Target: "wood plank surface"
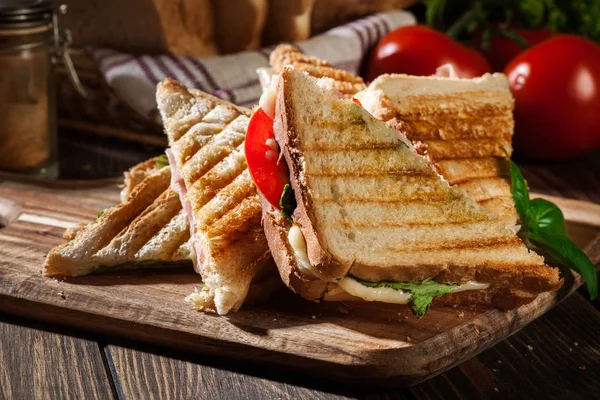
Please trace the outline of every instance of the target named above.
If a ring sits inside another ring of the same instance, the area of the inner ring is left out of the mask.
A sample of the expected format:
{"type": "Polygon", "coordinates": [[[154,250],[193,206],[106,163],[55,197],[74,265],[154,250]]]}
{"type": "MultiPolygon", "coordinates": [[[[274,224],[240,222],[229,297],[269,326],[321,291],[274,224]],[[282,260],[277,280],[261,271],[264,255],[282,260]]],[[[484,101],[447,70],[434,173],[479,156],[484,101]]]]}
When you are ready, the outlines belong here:
{"type": "Polygon", "coordinates": [[[38,329],[39,325],[33,327],[17,325],[23,321],[3,316],[0,320],[0,399],[113,399],[113,393],[98,344],[94,341],[38,329]]]}
{"type": "Polygon", "coordinates": [[[600,337],[589,333],[589,326],[600,326],[600,313],[578,292],[567,299],[548,313],[505,341],[437,377],[409,389],[363,389],[332,383],[326,380],[294,375],[271,368],[262,368],[246,363],[227,364],[209,357],[188,354],[161,348],[142,346],[120,342],[107,346],[111,368],[117,387],[123,398],[168,398],[230,399],[260,398],[329,399],[361,398],[378,399],[469,399],[473,398],[512,399],[559,399],[582,398],[587,394],[600,393],[600,337]]]}
{"type": "Polygon", "coordinates": [[[441,375],[410,389],[411,393],[418,399],[460,399],[481,398],[504,399],[590,399],[600,397],[600,337],[597,333],[600,328],[600,314],[582,294],[576,293],[541,318],[533,322],[525,329],[477,356],[441,375]]]}
{"type": "Polygon", "coordinates": [[[109,344],[107,351],[110,355],[111,371],[114,375],[115,385],[122,399],[148,399],[152,398],[169,399],[204,399],[208,400],[260,399],[350,399],[346,395],[333,393],[329,391],[312,387],[308,382],[307,387],[287,382],[266,378],[259,375],[273,375],[268,369],[253,365],[255,376],[252,373],[252,366],[247,365],[241,370],[237,367],[238,372],[219,367],[207,365],[205,357],[195,357],[196,362],[169,356],[159,355],[141,350],[109,344]]]}
{"type": "MultiPolygon", "coordinates": [[[[498,310],[472,310],[434,306],[425,318],[417,319],[406,306],[359,303],[348,305],[333,303],[317,304],[306,302],[286,291],[266,304],[245,308],[240,312],[223,317],[191,311],[182,300],[200,281],[199,276],[189,269],[136,272],[120,272],[58,281],[40,276],[39,272],[49,248],[65,241],[60,237],[65,227],[95,215],[97,211],[116,203],[119,191],[114,185],[80,188],[53,187],[5,182],[0,185],[0,196],[19,205],[23,211],[16,222],[0,231],[0,306],[5,310],[30,317],[111,334],[135,338],[175,347],[276,364],[307,370],[318,368],[321,375],[338,379],[388,382],[392,384],[413,384],[469,358],[526,325],[575,289],[581,281],[570,279],[557,294],[543,294],[534,302],[515,311],[505,313],[498,310]]],[[[590,240],[598,231],[584,230],[584,235],[575,235],[580,244],[590,240]]],[[[570,224],[571,231],[580,231],[577,224],[570,224]]],[[[586,209],[584,204],[576,205],[574,209],[586,209]]]]}

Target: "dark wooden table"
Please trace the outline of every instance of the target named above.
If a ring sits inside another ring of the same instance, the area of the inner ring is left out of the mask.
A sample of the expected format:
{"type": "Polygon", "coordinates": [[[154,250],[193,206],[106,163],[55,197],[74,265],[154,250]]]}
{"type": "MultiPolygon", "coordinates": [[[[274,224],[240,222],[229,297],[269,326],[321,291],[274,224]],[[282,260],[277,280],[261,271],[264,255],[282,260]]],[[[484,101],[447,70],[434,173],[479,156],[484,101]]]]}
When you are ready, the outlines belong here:
{"type": "MultiPolygon", "coordinates": [[[[315,399],[367,398],[380,399],[455,399],[486,398],[509,399],[587,399],[600,398],[600,302],[590,302],[583,288],[542,317],[505,341],[439,376],[410,389],[388,390],[377,388],[357,388],[319,379],[317,374],[305,376],[278,368],[188,353],[139,343],[121,338],[100,336],[33,321],[0,312],[0,399],[95,399],[125,398],[130,399],[160,398],[209,399],[283,399],[292,398],[315,399]]],[[[124,169],[151,156],[161,153],[163,149],[70,132],[61,132],[61,173],[63,178],[87,179],[120,175],[124,169]]],[[[531,187],[539,192],[600,203],[600,152],[569,163],[544,164],[518,160],[531,187]]]]}

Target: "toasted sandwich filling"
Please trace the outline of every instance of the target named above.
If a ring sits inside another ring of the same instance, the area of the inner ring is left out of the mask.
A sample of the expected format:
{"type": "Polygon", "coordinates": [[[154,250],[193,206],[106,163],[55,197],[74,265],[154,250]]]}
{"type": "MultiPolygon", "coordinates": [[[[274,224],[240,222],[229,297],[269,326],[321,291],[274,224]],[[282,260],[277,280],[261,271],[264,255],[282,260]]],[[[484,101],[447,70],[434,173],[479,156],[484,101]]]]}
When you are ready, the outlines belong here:
{"type": "Polygon", "coordinates": [[[446,294],[472,290],[484,290],[489,288],[490,284],[473,281],[458,285],[442,284],[434,281],[418,282],[367,282],[358,280],[352,276],[347,276],[336,282],[343,290],[352,295],[367,301],[373,301],[397,304],[405,304],[412,303],[412,307],[417,315],[422,316],[426,312],[434,298],[439,297],[446,294]]]}
{"type": "Polygon", "coordinates": [[[190,232],[192,240],[193,246],[191,246],[191,251],[195,254],[192,254],[192,259],[195,269],[197,273],[203,261],[203,253],[201,244],[195,239],[194,230],[196,226],[191,204],[188,199],[187,192],[183,178],[177,166],[177,164],[171,149],[166,149],[165,152],[168,158],[171,169],[171,188],[178,194],[184,211],[188,219],[190,227],[190,232]]]}

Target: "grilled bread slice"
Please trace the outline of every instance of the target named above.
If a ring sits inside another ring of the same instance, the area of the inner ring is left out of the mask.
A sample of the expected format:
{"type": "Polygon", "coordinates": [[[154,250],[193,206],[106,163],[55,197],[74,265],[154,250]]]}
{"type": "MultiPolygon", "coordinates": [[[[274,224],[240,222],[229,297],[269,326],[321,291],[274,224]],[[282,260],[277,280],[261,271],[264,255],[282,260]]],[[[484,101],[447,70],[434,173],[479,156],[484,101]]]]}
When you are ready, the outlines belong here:
{"type": "Polygon", "coordinates": [[[274,208],[263,202],[265,232],[284,283],[305,298],[332,300],[353,298],[339,288],[345,278],[367,281],[420,282],[432,280],[444,284],[463,284],[473,281],[479,289],[443,295],[440,300],[454,304],[479,302],[509,308],[530,301],[542,292],[556,289],[562,285],[557,269],[544,265],[543,258],[528,250],[517,236],[488,210],[474,202],[463,192],[451,186],[430,168],[424,158],[414,153],[409,144],[398,139],[395,131],[349,100],[337,98],[332,92],[321,89],[314,78],[286,66],[279,79],[274,127],[275,136],[290,170],[290,178],[297,205],[293,215],[294,225],[301,231],[306,252],[290,234],[294,227],[274,208]]]}
{"type": "Polygon", "coordinates": [[[191,251],[187,221],[176,193],[169,188],[171,173],[168,167],[156,168],[156,159],[151,159],[133,168],[128,175],[129,179],[142,180],[134,185],[130,182],[125,187],[129,189],[123,202],[103,212],[95,221],[75,230],[67,230],[64,236],[71,241],[57,247],[48,254],[44,267],[43,274],[51,276],[81,276],[100,270],[147,267],[153,265],[174,265],[183,264],[190,265],[191,251]]]}
{"type": "Polygon", "coordinates": [[[455,184],[477,202],[490,210],[509,225],[514,225],[517,218],[511,195],[508,160],[512,151],[511,143],[514,126],[513,114],[514,102],[505,76],[500,73],[473,79],[456,79],[436,77],[419,77],[404,75],[382,75],[371,83],[368,89],[356,95],[364,107],[375,117],[384,121],[410,140],[418,153],[426,157],[432,167],[446,179],[451,185],[455,184]]]}
{"type": "Polygon", "coordinates": [[[332,78],[332,87],[347,97],[351,97],[358,92],[365,89],[366,85],[361,77],[352,74],[344,70],[338,69],[333,66],[326,61],[305,54],[299,51],[289,44],[281,44],[274,49],[270,56],[270,65],[275,73],[280,73],[285,65],[290,65],[299,71],[305,72],[314,77],[319,78],[332,78]]]}
{"type": "Polygon", "coordinates": [[[249,120],[249,111],[218,99],[196,90],[189,89],[175,81],[168,79],[157,86],[157,102],[171,147],[168,153],[173,176],[171,185],[178,193],[190,223],[193,246],[196,253],[196,268],[202,277],[205,286],[187,298],[198,309],[215,310],[219,315],[239,309],[247,295],[250,284],[254,277],[263,273],[263,269],[273,267],[269,262],[271,258],[261,224],[261,208],[254,184],[248,172],[244,152],[245,133],[249,120]]]}

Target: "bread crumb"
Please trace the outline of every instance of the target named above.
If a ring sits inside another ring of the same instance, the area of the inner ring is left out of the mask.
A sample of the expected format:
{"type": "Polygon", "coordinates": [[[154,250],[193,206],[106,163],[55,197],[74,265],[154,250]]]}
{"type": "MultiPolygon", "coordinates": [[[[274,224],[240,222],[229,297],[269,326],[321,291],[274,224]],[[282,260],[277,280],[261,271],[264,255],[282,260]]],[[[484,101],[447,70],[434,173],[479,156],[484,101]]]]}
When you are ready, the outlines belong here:
{"type": "Polygon", "coordinates": [[[499,392],[499,388],[498,387],[494,387],[494,391],[497,392],[499,392]]]}
{"type": "Polygon", "coordinates": [[[277,321],[277,318],[273,318],[272,321],[277,321]]]}
{"type": "Polygon", "coordinates": [[[572,351],[574,349],[570,348],[569,347],[569,351],[572,351]]]}
{"type": "Polygon", "coordinates": [[[531,345],[527,345],[528,350],[531,351],[533,350],[533,347],[531,345]]]}
{"type": "Polygon", "coordinates": [[[458,313],[458,317],[460,318],[463,318],[465,314],[463,311],[461,311],[458,313]]]}
{"type": "Polygon", "coordinates": [[[579,369],[583,371],[587,370],[586,369],[586,366],[580,366],[579,369]]]}
{"type": "Polygon", "coordinates": [[[579,344],[577,341],[573,343],[575,346],[579,346],[579,344]]]}
{"type": "Polygon", "coordinates": [[[498,372],[499,370],[495,368],[492,368],[493,373],[494,372],[498,372]]]}
{"type": "Polygon", "coordinates": [[[497,360],[498,365],[499,364],[502,364],[502,361],[501,360],[497,360]]]}
{"type": "Polygon", "coordinates": [[[316,319],[316,315],[312,315],[311,317],[314,321],[316,319]]]}

